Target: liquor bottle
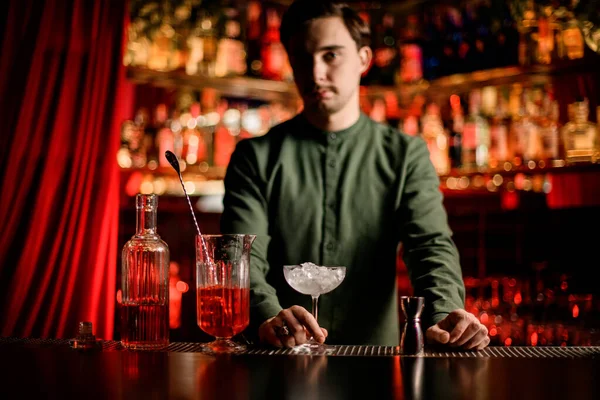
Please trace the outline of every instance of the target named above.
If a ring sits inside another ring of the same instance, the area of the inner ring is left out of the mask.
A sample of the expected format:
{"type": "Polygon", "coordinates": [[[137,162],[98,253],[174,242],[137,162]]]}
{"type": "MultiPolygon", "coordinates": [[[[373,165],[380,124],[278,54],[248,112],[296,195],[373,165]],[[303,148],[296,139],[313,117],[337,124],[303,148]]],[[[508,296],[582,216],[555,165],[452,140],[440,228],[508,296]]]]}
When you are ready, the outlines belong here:
{"type": "Polygon", "coordinates": [[[490,136],[490,147],[489,151],[490,165],[493,169],[503,164],[510,159],[509,158],[508,133],[508,128],[505,122],[507,113],[506,106],[506,102],[501,100],[500,105],[496,113],[491,117],[490,136]]]}
{"type": "Polygon", "coordinates": [[[450,170],[449,147],[448,148],[449,141],[448,134],[443,125],[440,108],[436,103],[431,103],[427,106],[425,114],[422,118],[422,135],[427,144],[428,149],[430,154],[430,158],[438,175],[444,175],[448,174],[450,170]]]}
{"type": "Polygon", "coordinates": [[[187,38],[186,42],[188,49],[188,55],[185,67],[185,70],[188,75],[198,75],[201,69],[201,65],[204,55],[204,44],[203,35],[202,20],[198,20],[195,27],[187,38]]]}
{"type": "Polygon", "coordinates": [[[470,93],[469,104],[469,115],[464,125],[462,147],[462,167],[466,169],[483,169],[489,166],[490,131],[488,121],[480,115],[481,99],[481,89],[475,89],[470,93]]]}
{"type": "Polygon", "coordinates": [[[407,17],[406,24],[401,33],[400,45],[397,47],[400,49],[401,57],[399,68],[396,68],[397,72],[396,81],[397,84],[404,83],[414,83],[422,80],[423,76],[423,55],[421,43],[421,33],[419,29],[420,24],[417,15],[413,14],[407,17]]]}
{"type": "Polygon", "coordinates": [[[217,41],[218,39],[215,24],[216,26],[216,17],[207,11],[203,11],[199,17],[200,24],[199,22],[200,31],[195,33],[201,43],[201,54],[197,71],[191,64],[190,68],[190,72],[195,72],[210,77],[215,77],[215,67],[217,51],[217,41]]]}
{"type": "Polygon", "coordinates": [[[571,12],[567,12],[567,21],[563,30],[562,37],[563,35],[563,46],[568,59],[578,59],[584,57],[584,41],[582,33],[574,14],[571,12]]]}
{"type": "Polygon", "coordinates": [[[547,95],[545,99],[545,114],[541,121],[541,129],[540,134],[542,141],[542,147],[543,159],[548,161],[558,159],[559,155],[559,106],[557,101],[552,99],[547,95]]]}
{"type": "Polygon", "coordinates": [[[148,62],[151,43],[149,39],[144,32],[145,21],[140,18],[135,18],[129,26],[127,33],[128,37],[126,50],[124,51],[123,64],[127,66],[133,66],[146,67],[148,62]]]}
{"type": "Polygon", "coordinates": [[[174,134],[170,127],[170,123],[168,121],[168,112],[166,104],[162,103],[156,107],[155,115],[156,143],[158,161],[159,167],[169,167],[169,162],[165,157],[165,153],[167,150],[174,151],[174,134]]]}
{"type": "Polygon", "coordinates": [[[177,46],[176,41],[175,30],[172,24],[172,20],[169,15],[165,15],[160,26],[153,35],[148,64],[148,68],[160,71],[168,71],[176,69],[178,65],[176,58],[174,55],[177,46]]]}
{"type": "Polygon", "coordinates": [[[136,113],[129,140],[129,149],[133,168],[142,168],[146,165],[147,159],[146,151],[145,130],[148,124],[148,120],[149,118],[147,109],[141,107],[136,113]]]}
{"type": "Polygon", "coordinates": [[[200,99],[201,105],[202,115],[200,127],[207,147],[207,158],[206,160],[209,166],[214,166],[214,158],[215,136],[216,131],[220,123],[222,116],[217,110],[218,101],[218,96],[217,91],[213,88],[206,87],[202,90],[200,99]]]}
{"type": "Polygon", "coordinates": [[[277,10],[269,7],[266,11],[266,20],[267,28],[262,41],[261,50],[262,73],[261,74],[264,79],[292,81],[293,77],[287,54],[283,45],[280,40],[279,28],[281,23],[281,18],[277,10]]]}
{"type": "Polygon", "coordinates": [[[149,169],[154,170],[158,167],[158,151],[156,146],[157,142],[157,137],[160,125],[160,120],[162,116],[160,114],[160,110],[158,106],[155,110],[152,121],[146,125],[144,135],[144,147],[146,150],[146,156],[147,160],[146,164],[149,169]]]}
{"type": "Polygon", "coordinates": [[[519,25],[520,40],[519,41],[519,64],[522,66],[528,66],[534,64],[537,58],[537,51],[538,49],[535,43],[535,37],[537,36],[538,22],[535,8],[535,4],[533,0],[527,0],[522,20],[519,25]]]}
{"type": "Polygon", "coordinates": [[[597,162],[600,158],[600,139],[597,127],[592,123],[588,121],[589,107],[587,99],[583,101],[576,102],[570,105],[572,109],[572,119],[562,127],[561,133],[564,145],[566,161],[569,163],[586,162],[597,162]]]}
{"type": "Polygon", "coordinates": [[[512,121],[509,134],[509,151],[512,156],[512,164],[520,165],[524,156],[525,146],[524,137],[525,139],[524,126],[523,120],[524,122],[525,111],[522,100],[524,91],[523,87],[520,83],[516,83],[511,86],[509,97],[509,108],[512,121]]]}
{"type": "Polygon", "coordinates": [[[375,98],[373,101],[372,107],[369,114],[370,118],[379,123],[386,124],[386,107],[385,102],[383,98],[375,98]]]}
{"type": "Polygon", "coordinates": [[[523,161],[529,161],[536,160],[542,157],[542,140],[540,134],[540,127],[538,123],[539,117],[539,108],[530,96],[527,96],[525,100],[525,107],[526,113],[523,119],[523,131],[524,135],[522,143],[524,144],[523,150],[523,161]]]}
{"type": "Polygon", "coordinates": [[[213,149],[214,153],[213,157],[214,165],[218,167],[226,167],[229,163],[231,155],[235,149],[237,142],[237,138],[240,132],[241,114],[239,110],[233,107],[229,107],[227,100],[221,99],[218,106],[218,110],[221,123],[216,128],[214,135],[214,145],[213,149]]]}
{"type": "Polygon", "coordinates": [[[235,76],[240,76],[246,74],[246,51],[242,36],[241,25],[239,18],[239,11],[233,7],[226,7],[223,16],[224,19],[221,36],[218,42],[216,58],[215,73],[216,77],[235,76]]]}
{"type": "Polygon", "coordinates": [[[167,347],[169,341],[168,315],[169,299],[169,262],[170,254],[168,246],[156,232],[157,208],[158,198],[155,194],[148,195],[138,194],[136,198],[136,233],[124,246],[122,252],[122,261],[121,280],[122,288],[121,327],[121,342],[124,347],[131,349],[154,349],[167,347]]]}
{"type": "Polygon", "coordinates": [[[179,110],[175,109],[171,111],[171,119],[167,123],[170,129],[173,134],[173,150],[172,150],[175,155],[181,162],[185,163],[183,160],[183,149],[184,145],[181,118],[181,114],[179,110]]]}
{"type": "Polygon", "coordinates": [[[451,129],[449,143],[449,155],[452,168],[458,168],[462,166],[462,136],[464,128],[464,115],[460,98],[457,94],[450,96],[451,115],[452,119],[451,124],[451,129]]]}
{"type": "Polygon", "coordinates": [[[537,61],[541,64],[550,64],[552,60],[552,55],[554,48],[554,37],[552,17],[552,7],[544,7],[542,13],[540,13],[538,20],[537,57],[537,61]]]}
{"type": "Polygon", "coordinates": [[[246,40],[247,54],[246,58],[247,68],[247,75],[254,77],[261,77],[263,65],[261,58],[261,43],[262,29],[261,18],[263,13],[261,3],[258,1],[249,1],[246,11],[246,40]]]}
{"type": "Polygon", "coordinates": [[[201,110],[200,103],[194,102],[190,107],[189,113],[183,113],[180,119],[183,129],[182,138],[183,136],[183,157],[188,165],[195,165],[206,161],[207,155],[207,147],[203,136],[198,125],[198,122],[201,110]]]}

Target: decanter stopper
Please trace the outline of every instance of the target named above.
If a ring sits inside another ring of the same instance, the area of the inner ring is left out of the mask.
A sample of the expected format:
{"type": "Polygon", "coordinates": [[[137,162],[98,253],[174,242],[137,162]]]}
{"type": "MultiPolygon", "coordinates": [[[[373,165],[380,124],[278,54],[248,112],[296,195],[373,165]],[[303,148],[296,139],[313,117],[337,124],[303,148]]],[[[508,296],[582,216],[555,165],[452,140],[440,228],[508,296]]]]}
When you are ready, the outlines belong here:
{"type": "Polygon", "coordinates": [[[78,329],[78,334],[74,339],[69,340],[69,344],[71,348],[81,350],[101,349],[102,345],[101,341],[97,340],[93,332],[93,327],[92,322],[86,321],[80,321],[78,329]]]}

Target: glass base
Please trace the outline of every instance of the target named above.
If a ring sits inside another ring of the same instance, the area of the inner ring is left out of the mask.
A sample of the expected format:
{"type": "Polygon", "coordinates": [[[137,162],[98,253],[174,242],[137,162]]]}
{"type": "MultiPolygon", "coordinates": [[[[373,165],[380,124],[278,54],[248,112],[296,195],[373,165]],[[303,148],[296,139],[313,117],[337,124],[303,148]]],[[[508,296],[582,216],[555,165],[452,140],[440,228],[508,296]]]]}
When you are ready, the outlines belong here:
{"type": "Polygon", "coordinates": [[[218,354],[227,353],[225,354],[237,353],[245,351],[247,348],[245,345],[235,342],[229,339],[222,338],[218,338],[212,342],[206,343],[203,347],[203,352],[207,353],[218,354]]]}
{"type": "Polygon", "coordinates": [[[301,345],[296,346],[291,349],[294,354],[321,355],[330,355],[334,353],[336,347],[325,344],[322,344],[318,342],[311,338],[305,343],[301,345]]]}

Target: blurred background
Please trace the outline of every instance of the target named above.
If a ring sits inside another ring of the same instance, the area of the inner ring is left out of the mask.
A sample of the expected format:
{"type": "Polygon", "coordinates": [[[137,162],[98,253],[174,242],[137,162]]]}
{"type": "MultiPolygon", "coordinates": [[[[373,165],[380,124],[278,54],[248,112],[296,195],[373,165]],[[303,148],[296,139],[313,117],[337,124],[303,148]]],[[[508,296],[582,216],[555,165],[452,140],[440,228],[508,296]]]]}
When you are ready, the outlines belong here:
{"type": "MultiPolygon", "coordinates": [[[[0,270],[1,336],[73,337],[79,320],[93,321],[98,337],[119,339],[117,292],[120,286],[120,250],[135,231],[135,193],[159,194],[158,232],[171,248],[170,311],[171,341],[208,340],[196,325],[194,261],[194,225],[177,176],[164,158],[164,150],[171,149],[181,161],[184,180],[203,233],[218,233],[225,171],[232,151],[238,141],[265,134],[269,128],[295,115],[302,107],[278,30],[282,14],[290,1],[130,0],[5,1],[1,6],[2,57],[0,61],[0,176],[2,180],[0,270]]],[[[411,0],[350,3],[372,27],[374,61],[361,80],[361,109],[372,118],[427,141],[460,255],[467,292],[466,308],[488,326],[493,345],[600,345],[600,287],[593,278],[600,265],[597,228],[600,224],[600,71],[600,18],[598,1],[500,0],[411,0]]],[[[398,294],[412,293],[400,247],[398,257],[398,294]]]]}

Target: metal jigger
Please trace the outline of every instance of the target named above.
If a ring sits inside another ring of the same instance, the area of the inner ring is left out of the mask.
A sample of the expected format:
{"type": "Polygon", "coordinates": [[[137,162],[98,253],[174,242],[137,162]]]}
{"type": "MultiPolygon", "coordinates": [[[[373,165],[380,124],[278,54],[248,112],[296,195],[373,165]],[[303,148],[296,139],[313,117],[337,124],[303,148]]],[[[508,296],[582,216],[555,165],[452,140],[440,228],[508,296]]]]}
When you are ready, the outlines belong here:
{"type": "Polygon", "coordinates": [[[401,354],[406,355],[419,355],[423,354],[424,348],[424,340],[420,322],[420,318],[424,305],[425,297],[415,297],[401,296],[401,307],[406,320],[401,338],[400,349],[401,354]]]}

